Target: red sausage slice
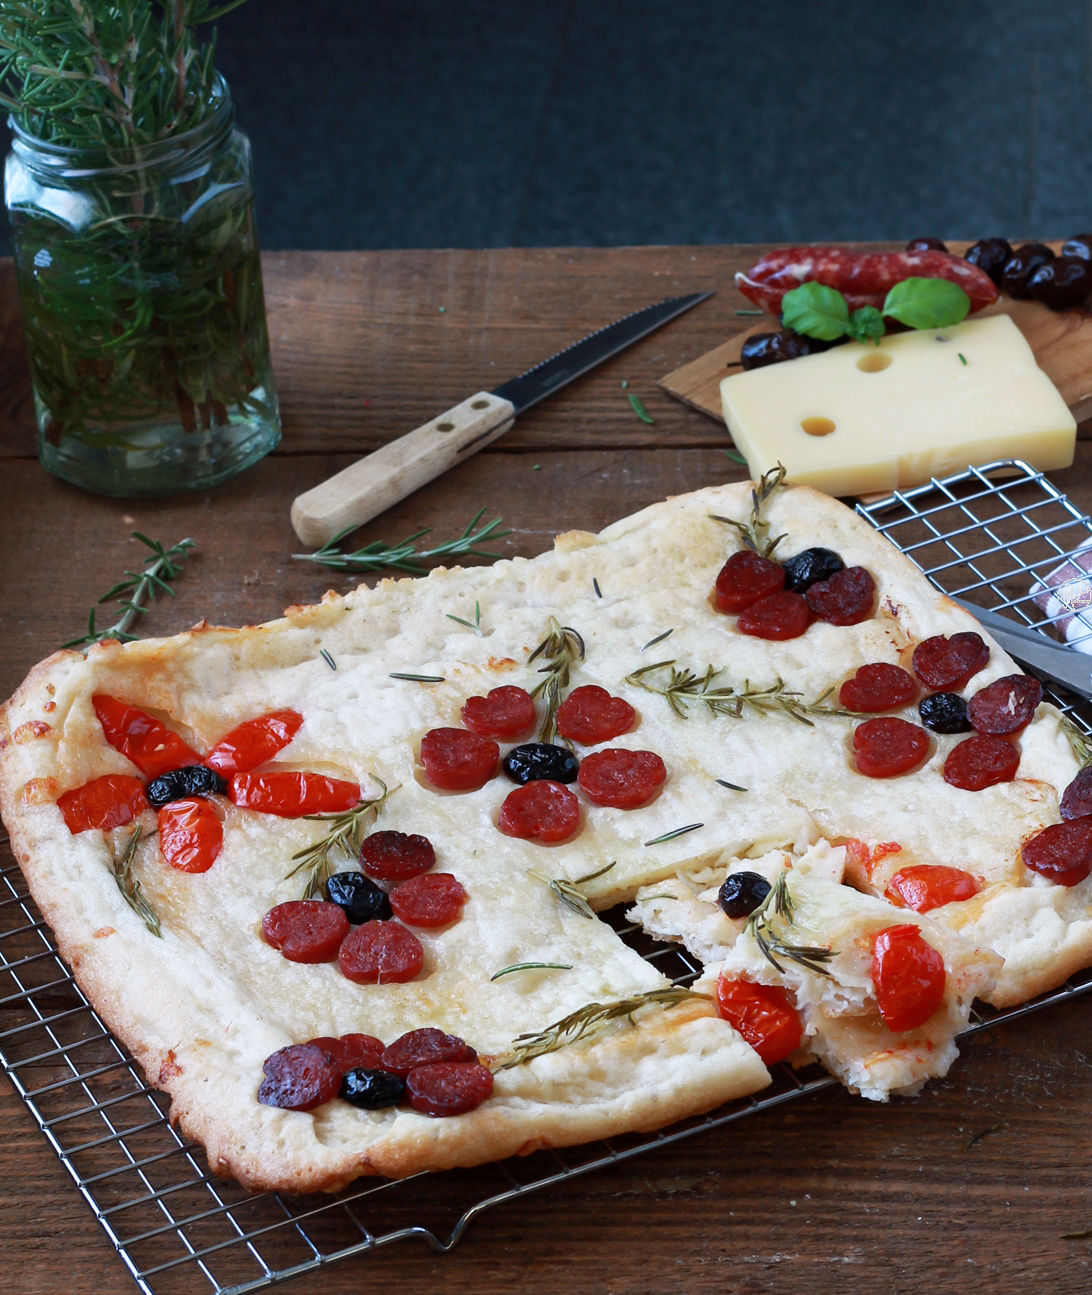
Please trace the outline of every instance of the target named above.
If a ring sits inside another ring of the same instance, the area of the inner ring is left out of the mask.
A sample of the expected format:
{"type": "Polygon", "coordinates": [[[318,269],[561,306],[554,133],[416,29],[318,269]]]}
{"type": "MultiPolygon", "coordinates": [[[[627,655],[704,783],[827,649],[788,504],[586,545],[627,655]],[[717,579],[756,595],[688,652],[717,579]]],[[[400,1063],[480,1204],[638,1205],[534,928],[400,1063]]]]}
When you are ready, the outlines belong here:
{"type": "Polygon", "coordinates": [[[342,1074],[357,1068],[380,1068],[379,1059],[384,1049],[382,1041],[373,1036],[357,1033],[350,1033],[335,1039],[310,1040],[325,1045],[332,1054],[342,1074]]]}
{"type": "Polygon", "coordinates": [[[435,851],[429,839],[419,834],[409,835],[398,831],[384,830],[372,833],[363,840],[360,852],[360,862],[365,873],[371,878],[381,880],[403,880],[429,871],[435,863],[435,851]]]}
{"type": "Polygon", "coordinates": [[[204,798],[185,798],[170,803],[158,810],[159,842],[164,859],[174,868],[187,873],[202,873],[211,868],[221,850],[223,835],[222,825],[212,806],[204,798]]]}
{"type": "Polygon", "coordinates": [[[579,803],[575,795],[564,785],[550,779],[537,779],[518,787],[507,796],[502,806],[498,820],[498,828],[502,833],[520,839],[531,839],[553,844],[568,839],[577,831],[580,822],[579,803]]]}
{"type": "Polygon", "coordinates": [[[741,613],[737,622],[738,631],[746,635],[772,641],[782,641],[798,637],[805,632],[810,621],[810,613],[804,596],[790,591],[784,591],[759,600],[741,613]]]}
{"type": "Polygon", "coordinates": [[[462,884],[452,874],[433,873],[413,878],[400,884],[389,896],[393,915],[408,925],[429,928],[444,926],[457,919],[469,896],[462,884]]]}
{"type": "Polygon", "coordinates": [[[1000,736],[1016,734],[1030,723],[1042,698],[1042,685],[1038,680],[1023,674],[1016,674],[999,679],[977,692],[968,702],[968,717],[975,730],[980,733],[1000,736]]]}
{"type": "Polygon", "coordinates": [[[493,1076],[487,1067],[477,1062],[442,1062],[418,1067],[409,1073],[406,1082],[406,1090],[409,1102],[413,1109],[431,1116],[443,1117],[461,1114],[473,1110],[491,1095],[494,1083],[493,1076]]]}
{"type": "Polygon", "coordinates": [[[935,692],[960,691],[970,679],[988,664],[991,651],[977,632],[962,632],[949,637],[935,636],[920,642],[914,650],[912,661],[913,671],[924,686],[935,692]]]}
{"type": "Polygon", "coordinates": [[[500,755],[500,751],[496,741],[462,729],[442,728],[429,731],[421,741],[420,758],[427,777],[435,786],[445,790],[475,790],[485,785],[496,773],[500,755]]]}
{"type": "Polygon", "coordinates": [[[808,608],[816,619],[839,626],[850,626],[865,620],[871,615],[875,592],[875,584],[869,572],[863,567],[847,567],[831,576],[828,580],[818,582],[810,586],[804,595],[808,608]]]}
{"type": "Polygon", "coordinates": [[[490,690],[486,697],[474,696],[469,698],[462,708],[461,717],[464,726],[477,736],[502,741],[514,741],[530,733],[535,725],[536,718],[533,700],[527,691],[517,686],[504,686],[490,690]]]}
{"type": "Polygon", "coordinates": [[[747,549],[732,554],[722,567],[715,581],[715,600],[718,611],[732,614],[741,612],[761,599],[782,591],[785,584],[785,573],[780,564],[747,549]]]}
{"type": "Polygon", "coordinates": [[[1070,820],[1092,815],[1092,766],[1087,766],[1081,769],[1064,791],[1060,805],[1060,814],[1063,820],[1070,820]]]}
{"type": "Polygon", "coordinates": [[[416,937],[404,927],[394,921],[370,921],[352,929],[342,942],[338,955],[339,968],[345,977],[359,984],[383,984],[393,982],[408,982],[418,976],[423,964],[423,949],[416,937]]]}
{"type": "Polygon", "coordinates": [[[74,834],[96,828],[107,831],[130,822],[148,807],[143,784],[139,779],[128,775],[105,775],[58,796],[57,804],[63,815],[70,832],[74,834]]]}
{"type": "Polygon", "coordinates": [[[1019,767],[1020,753],[1013,744],[1000,737],[988,735],[979,735],[964,740],[951,749],[945,761],[943,775],[946,782],[955,787],[971,791],[978,791],[999,783],[1013,780],[1019,767]]]}
{"type": "Polygon", "coordinates": [[[154,778],[167,771],[189,765],[201,763],[201,757],[187,745],[179,735],[145,712],[105,694],[99,694],[92,697],[92,703],[108,743],[130,759],[147,778],[154,778]]]}
{"type": "Polygon", "coordinates": [[[303,722],[303,716],[296,711],[287,709],[268,714],[241,724],[224,736],[204,760],[205,764],[225,777],[238,773],[251,771],[271,759],[289,744],[303,722]]]}
{"type": "Polygon", "coordinates": [[[588,745],[610,740],[632,729],[636,720],[636,713],[633,707],[623,699],[612,695],[604,688],[594,685],[584,685],[574,689],[559,707],[556,719],[557,731],[562,737],[588,745]]]}
{"type": "Polygon", "coordinates": [[[263,939],[272,947],[279,950],[286,959],[300,963],[322,963],[331,961],[337,956],[340,945],[350,931],[350,925],[343,911],[338,905],[321,901],[286,901],[267,912],[262,923],[263,939]]]}
{"type": "Polygon", "coordinates": [[[918,686],[912,675],[900,667],[890,663],[873,663],[859,667],[854,677],[843,684],[839,692],[839,703],[843,708],[863,713],[876,713],[904,706],[915,700],[918,694],[918,686]]]}
{"type": "Polygon", "coordinates": [[[288,1046],[272,1054],[263,1064],[264,1076],[257,1095],[260,1104],[296,1111],[308,1111],[338,1096],[342,1075],[338,1065],[325,1048],[314,1043],[302,1043],[288,1046]]]}
{"type": "Polygon", "coordinates": [[[383,1050],[378,1064],[380,1068],[404,1078],[416,1067],[443,1062],[457,1062],[476,1061],[477,1053],[459,1036],[449,1035],[436,1028],[420,1028],[402,1035],[383,1050]]]}
{"type": "Polygon", "coordinates": [[[240,773],[232,776],[228,784],[228,797],[239,807],[289,818],[294,818],[312,814],[341,812],[354,808],[360,801],[360,789],[357,784],[312,773],[286,772],[240,773]]]}
{"type": "Polygon", "coordinates": [[[1021,855],[1026,866],[1062,886],[1071,887],[1081,883],[1092,871],[1092,818],[1077,818],[1064,823],[1051,825],[1039,832],[1023,845],[1021,855]]]}
{"type": "Polygon", "coordinates": [[[890,927],[879,932],[875,939],[871,968],[872,979],[881,1016],[891,1031],[904,1032],[918,1028],[931,1018],[943,1001],[946,977],[942,955],[925,941],[916,925],[890,927]]]}
{"type": "Polygon", "coordinates": [[[885,891],[886,898],[899,905],[923,913],[944,905],[969,899],[980,891],[979,880],[963,870],[948,866],[923,864],[904,867],[892,876],[885,891]]]}
{"type": "Polygon", "coordinates": [[[922,762],[929,750],[929,737],[923,728],[898,718],[887,717],[865,721],[859,725],[853,734],[853,747],[858,771],[868,777],[877,778],[895,777],[909,772],[922,762]]]}
{"type": "Polygon", "coordinates": [[[587,756],[581,764],[578,775],[578,785],[594,804],[622,809],[635,809],[647,803],[665,782],[667,773],[663,760],[651,751],[610,748],[587,756]]]}

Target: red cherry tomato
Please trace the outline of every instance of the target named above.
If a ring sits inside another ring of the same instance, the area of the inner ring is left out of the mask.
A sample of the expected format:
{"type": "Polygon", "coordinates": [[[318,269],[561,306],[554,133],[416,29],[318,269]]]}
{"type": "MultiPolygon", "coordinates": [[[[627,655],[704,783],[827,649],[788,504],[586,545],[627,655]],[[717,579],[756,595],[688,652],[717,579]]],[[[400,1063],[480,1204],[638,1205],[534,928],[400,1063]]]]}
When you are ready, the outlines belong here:
{"type": "Polygon", "coordinates": [[[308,1111],[335,1098],[339,1092],[342,1075],[337,1063],[327,1050],[315,1043],[302,1043],[288,1046],[274,1053],[263,1063],[264,1077],[258,1091],[258,1100],[261,1104],[296,1111],[308,1111]]]}
{"type": "Polygon", "coordinates": [[[430,782],[443,790],[475,790],[485,785],[496,773],[501,752],[495,740],[452,727],[430,730],[421,741],[420,759],[430,782]]]}
{"type": "Polygon", "coordinates": [[[980,884],[977,878],[963,870],[948,866],[920,864],[904,867],[891,876],[884,895],[895,904],[923,913],[944,905],[969,899],[979,892],[980,884]]]}
{"type": "Polygon", "coordinates": [[[779,563],[745,548],[733,554],[722,567],[715,581],[714,597],[718,611],[730,614],[739,613],[761,599],[783,591],[785,583],[785,572],[779,563]]]}
{"type": "Polygon", "coordinates": [[[1092,818],[1078,818],[1049,826],[1035,835],[1022,846],[1021,857],[1026,866],[1062,886],[1071,887],[1081,883],[1092,871],[1092,818]]]}
{"type": "Polygon", "coordinates": [[[406,1082],[406,1091],[409,1103],[413,1109],[431,1116],[442,1117],[458,1115],[473,1110],[492,1094],[494,1083],[493,1075],[486,1066],[476,1062],[442,1062],[418,1067],[409,1073],[406,1082]]]}
{"type": "Polygon", "coordinates": [[[743,611],[737,622],[737,628],[742,634],[772,641],[782,641],[801,636],[807,629],[811,618],[807,603],[802,595],[789,591],[784,591],[761,599],[743,611]]]}
{"type": "Polygon", "coordinates": [[[665,782],[668,773],[663,761],[657,754],[650,751],[609,748],[585,757],[581,764],[578,775],[578,784],[592,802],[599,805],[623,809],[635,809],[647,803],[665,782]]]}
{"type": "Polygon", "coordinates": [[[858,726],[853,735],[853,748],[858,772],[871,778],[888,778],[905,774],[919,765],[928,753],[929,738],[925,730],[907,721],[892,716],[864,721],[858,726]]]}
{"type": "Polygon", "coordinates": [[[717,1002],[719,1012],[755,1050],[765,1065],[771,1066],[787,1057],[800,1046],[803,1038],[803,1029],[799,1014],[789,993],[784,988],[729,978],[722,974],[717,981],[717,1002]]]}
{"type": "Polygon", "coordinates": [[[360,851],[360,859],[363,870],[371,878],[381,880],[403,880],[429,871],[435,863],[435,851],[429,839],[419,834],[409,835],[398,831],[384,830],[372,833],[363,840],[360,851]]]}
{"type": "Polygon", "coordinates": [[[912,669],[924,686],[936,692],[960,691],[971,678],[989,663],[990,650],[977,632],[961,632],[950,637],[934,636],[919,643],[913,651],[912,669]]]}
{"type": "Polygon", "coordinates": [[[859,667],[854,677],[842,684],[839,693],[839,703],[843,708],[860,713],[876,713],[897,708],[908,704],[918,697],[918,686],[913,676],[897,665],[886,663],[871,663],[859,667]]]}
{"type": "Polygon", "coordinates": [[[313,814],[342,812],[354,808],[360,801],[360,790],[357,784],[312,773],[286,772],[241,773],[231,776],[228,785],[228,796],[239,807],[290,818],[313,814]]]}
{"type": "Polygon", "coordinates": [[[395,921],[369,921],[352,929],[342,942],[338,955],[338,961],[341,972],[346,978],[359,984],[382,984],[394,982],[408,982],[418,976],[423,964],[423,949],[417,937],[395,921]]]}
{"type": "Polygon", "coordinates": [[[885,1023],[893,1032],[904,1032],[918,1028],[933,1016],[943,1001],[946,979],[942,955],[925,941],[916,924],[884,928],[875,938],[871,968],[872,979],[881,1015],[885,1023]]]}
{"type": "Polygon", "coordinates": [[[338,905],[321,901],[306,900],[286,902],[278,905],[265,914],[262,924],[263,939],[290,961],[301,963],[322,963],[331,961],[338,955],[339,947],[350,930],[350,925],[343,911],[338,905]]]}
{"type": "Polygon", "coordinates": [[[451,874],[429,873],[402,882],[390,894],[391,909],[395,917],[408,925],[429,928],[444,926],[456,920],[469,896],[462,884],[451,874]]]}
{"type": "Polygon", "coordinates": [[[556,719],[557,732],[564,738],[590,745],[610,740],[632,729],[636,720],[636,713],[633,707],[623,699],[612,695],[605,689],[595,685],[584,685],[574,689],[559,707],[556,719]]]}
{"type": "Polygon", "coordinates": [[[427,1027],[410,1031],[400,1036],[383,1050],[377,1066],[405,1078],[411,1071],[420,1066],[445,1062],[476,1061],[477,1053],[459,1036],[449,1035],[436,1028],[427,1027]]]}
{"type": "Polygon", "coordinates": [[[94,828],[109,830],[128,823],[148,807],[143,785],[139,779],[128,775],[105,775],[61,795],[56,802],[71,833],[75,834],[94,828]]]}
{"type": "Polygon", "coordinates": [[[187,745],[179,735],[142,710],[104,694],[92,696],[92,703],[108,743],[133,762],[147,778],[154,778],[165,772],[188,765],[201,764],[201,757],[187,745]]]}
{"type": "Polygon", "coordinates": [[[289,744],[303,722],[303,716],[294,710],[281,710],[246,722],[238,726],[221,739],[203,762],[226,778],[237,773],[248,772],[271,759],[289,744]]]}
{"type": "Polygon", "coordinates": [[[185,798],[167,804],[157,811],[160,849],[167,863],[178,870],[189,873],[202,873],[211,868],[221,850],[223,835],[222,825],[210,802],[201,798],[185,798]]]}
{"type": "Polygon", "coordinates": [[[943,770],[944,781],[957,788],[970,791],[979,791],[996,784],[1014,779],[1020,763],[1020,751],[1004,738],[990,735],[979,735],[963,740],[953,747],[946,758],[943,770]]]}
{"type": "Polygon", "coordinates": [[[576,832],[580,824],[579,803],[575,795],[565,786],[552,780],[540,779],[528,782],[509,793],[502,806],[498,820],[498,828],[502,833],[520,839],[531,839],[550,844],[566,840],[576,832]]]}
{"type": "Polygon", "coordinates": [[[486,697],[474,696],[469,698],[461,709],[461,719],[466,728],[479,737],[490,738],[502,741],[514,741],[530,733],[534,727],[536,718],[533,700],[525,689],[515,686],[504,686],[490,690],[486,697]]]}

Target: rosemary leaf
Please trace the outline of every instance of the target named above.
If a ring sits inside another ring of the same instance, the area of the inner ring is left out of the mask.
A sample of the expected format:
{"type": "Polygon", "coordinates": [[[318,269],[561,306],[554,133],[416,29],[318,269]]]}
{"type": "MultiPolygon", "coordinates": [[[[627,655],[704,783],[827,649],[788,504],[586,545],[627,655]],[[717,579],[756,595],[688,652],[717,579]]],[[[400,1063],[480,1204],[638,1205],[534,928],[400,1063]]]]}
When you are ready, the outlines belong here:
{"type": "Polygon", "coordinates": [[[62,648],[82,648],[106,639],[116,639],[121,642],[135,641],[139,636],[129,631],[137,617],[146,613],[146,605],[159,591],[175,596],[169,582],[180,574],[182,563],[196,543],[193,539],[185,538],[169,548],[139,532],[133,531],[132,537],[142,542],[151,552],[144,560],[145,570],[139,573],[126,571],[126,578],[116,584],[99,599],[97,606],[116,598],[124,613],[108,628],[97,630],[95,606],[90,609],[87,634],[63,644],[62,648]]]}
{"type": "Polygon", "coordinates": [[[794,962],[823,977],[831,975],[824,965],[835,957],[838,951],[822,946],[807,946],[788,943],[772,924],[775,918],[791,927],[795,908],[788,886],[788,871],[779,874],[775,884],[760,906],[749,918],[745,929],[751,934],[763,954],[780,974],[786,970],[778,958],[794,962]]]}
{"type": "Polygon", "coordinates": [[[1068,717],[1063,715],[1059,721],[1062,729],[1069,742],[1074,755],[1083,767],[1092,763],[1092,738],[1084,732],[1068,717]]]}
{"type": "Polygon", "coordinates": [[[733,313],[737,316],[763,316],[766,312],[760,309],[736,309],[733,313]]]}
{"type": "Polygon", "coordinates": [[[395,672],[390,673],[388,677],[398,680],[426,683],[440,683],[445,682],[445,677],[441,676],[427,675],[408,673],[395,672]]]}
{"type": "Polygon", "coordinates": [[[137,848],[143,836],[143,829],[139,825],[130,837],[123,858],[113,861],[115,879],[121,893],[129,905],[142,919],[152,934],[161,938],[162,934],[158,917],[150,903],[144,895],[139,882],[132,874],[132,868],[137,848]]]}
{"type": "Polygon", "coordinates": [[[646,649],[663,641],[673,633],[673,627],[650,640],[639,649],[643,653],[646,649]]]}
{"type": "Polygon", "coordinates": [[[740,465],[747,466],[747,460],[737,451],[733,449],[725,449],[724,452],[727,457],[740,465]]]}
{"type": "Polygon", "coordinates": [[[571,881],[565,878],[552,879],[533,869],[529,870],[529,875],[544,883],[561,903],[582,917],[594,920],[596,914],[578,887],[605,874],[615,866],[614,860],[603,868],[571,881]]]}
{"type": "Polygon", "coordinates": [[[968,1151],[978,1142],[984,1138],[1005,1128],[1008,1126],[1008,1121],[1000,1121],[972,1135],[965,1144],[964,1148],[964,1152],[968,1151]]]}
{"type": "Polygon", "coordinates": [[[539,962],[524,962],[505,967],[490,976],[490,983],[504,976],[512,973],[535,969],[560,970],[567,970],[572,969],[572,964],[558,964],[539,962]]]}
{"type": "Polygon", "coordinates": [[[729,685],[714,687],[714,681],[725,671],[709,666],[701,676],[691,669],[678,667],[674,659],[642,667],[626,676],[625,681],[666,698],[674,713],[681,718],[687,718],[690,703],[702,703],[711,714],[740,718],[747,712],[763,715],[780,713],[808,727],[813,727],[810,715],[843,718],[857,718],[856,713],[826,704],[833,688],[828,688],[812,702],[803,702],[803,693],[787,688],[780,676],[773,685],[763,688],[753,688],[747,679],[740,690],[729,685]],[[652,676],[664,670],[671,672],[664,683],[653,682],[652,676]]]}
{"type": "Polygon", "coordinates": [[[320,655],[325,662],[329,666],[331,670],[336,671],[337,667],[335,662],[332,656],[327,649],[323,648],[320,651],[320,655]]]}
{"type": "Polygon", "coordinates": [[[648,413],[640,397],[633,393],[629,393],[629,401],[635,413],[641,421],[648,425],[654,425],[654,420],[648,413]]]}
{"type": "Polygon", "coordinates": [[[598,583],[597,578],[593,578],[593,588],[595,593],[597,597],[601,599],[603,596],[598,583]]]}
{"type": "Polygon", "coordinates": [[[786,481],[787,471],[779,462],[777,467],[763,474],[756,488],[752,489],[752,512],[749,522],[742,522],[710,513],[712,519],[735,528],[739,533],[744,545],[761,556],[768,557],[786,535],[782,534],[770,540],[768,536],[769,524],[762,516],[762,507],[776,489],[786,481]]]}
{"type": "Polygon", "coordinates": [[[300,861],[286,875],[286,880],[302,871],[307,870],[307,878],[302,897],[305,901],[322,895],[323,886],[332,874],[333,855],[339,854],[345,857],[357,857],[370,815],[372,823],[376,820],[390,797],[399,787],[388,789],[384,781],[372,775],[382,789],[381,796],[369,800],[363,799],[353,809],[341,812],[305,815],[305,820],[327,823],[329,829],[318,841],[293,855],[292,862],[300,861]]]}
{"type": "Polygon", "coordinates": [[[628,1018],[641,1008],[656,1004],[666,1009],[694,999],[709,1000],[709,996],[683,987],[672,986],[604,1003],[594,1002],[578,1009],[537,1033],[519,1035],[514,1041],[512,1052],[492,1069],[494,1073],[512,1068],[573,1043],[617,1020],[628,1018]]]}
{"type": "Polygon", "coordinates": [[[431,528],[422,528],[394,546],[379,540],[348,553],[340,551],[337,546],[355,527],[350,527],[336,535],[328,544],[312,553],[292,555],[297,560],[316,562],[331,568],[359,572],[369,572],[392,568],[415,574],[424,574],[427,568],[422,564],[430,559],[461,555],[495,560],[502,555],[479,548],[486,541],[499,539],[512,533],[509,529],[499,530],[503,519],[499,516],[478,528],[479,523],[486,510],[481,508],[460,535],[433,548],[417,549],[416,542],[431,532],[431,528]]]}
{"type": "Polygon", "coordinates": [[[703,827],[705,823],[693,823],[668,832],[660,836],[643,843],[646,847],[666,842],[703,827]]]}
{"type": "Polygon", "coordinates": [[[481,637],[482,633],[480,622],[480,604],[476,600],[475,605],[473,622],[452,614],[446,614],[447,618],[472,630],[477,636],[481,637]]]}
{"type": "Polygon", "coordinates": [[[547,661],[538,671],[546,677],[529,692],[532,699],[544,695],[545,707],[540,729],[539,741],[551,744],[556,736],[556,714],[562,700],[562,690],[569,686],[571,668],[586,655],[583,637],[573,627],[561,626],[552,615],[548,620],[546,636],[529,655],[528,665],[541,656],[547,661]]]}
{"type": "Polygon", "coordinates": [[[723,779],[713,779],[719,785],[728,789],[739,792],[747,792],[749,789],[739,785],[735,784],[723,779]]]}

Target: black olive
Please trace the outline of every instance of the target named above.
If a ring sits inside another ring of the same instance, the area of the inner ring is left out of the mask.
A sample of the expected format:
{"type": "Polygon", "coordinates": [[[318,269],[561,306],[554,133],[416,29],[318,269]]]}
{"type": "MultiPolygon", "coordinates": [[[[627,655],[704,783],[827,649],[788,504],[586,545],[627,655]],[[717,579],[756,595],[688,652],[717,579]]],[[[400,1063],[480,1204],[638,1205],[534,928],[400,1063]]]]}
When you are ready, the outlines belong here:
{"type": "Polygon", "coordinates": [[[814,338],[786,329],[778,332],[755,334],[744,343],[741,352],[742,367],[746,371],[806,355],[822,353],[832,347],[846,342],[849,338],[841,337],[830,341],[814,338]]]}
{"type": "Polygon", "coordinates": [[[967,702],[958,694],[953,692],[941,692],[923,698],[919,703],[918,709],[921,720],[925,727],[935,732],[947,734],[969,732],[973,728],[969,719],[967,702]]]}
{"type": "Polygon", "coordinates": [[[514,748],[505,755],[502,764],[505,774],[513,781],[521,785],[534,780],[551,780],[561,783],[571,783],[576,781],[579,769],[579,763],[575,755],[564,747],[543,743],[528,743],[514,748]]]}
{"type": "Polygon", "coordinates": [[[357,925],[373,920],[388,920],[393,916],[388,894],[361,872],[343,872],[331,876],[326,883],[327,898],[342,909],[350,923],[357,925]]]}
{"type": "Polygon", "coordinates": [[[1086,260],[1092,260],[1092,233],[1078,234],[1066,241],[1063,245],[1061,253],[1062,257],[1076,257],[1086,260]]]}
{"type": "Polygon", "coordinates": [[[964,259],[984,271],[999,288],[1002,286],[1002,275],[1005,264],[1013,255],[1013,250],[1008,241],[1002,238],[986,238],[975,243],[966,251],[964,259]]]}
{"type": "Polygon", "coordinates": [[[1032,297],[1055,311],[1065,310],[1082,302],[1092,290],[1092,261],[1075,256],[1062,256],[1041,266],[1028,278],[1028,288],[1032,297]]]}
{"type": "Polygon", "coordinates": [[[360,1067],[348,1071],[343,1077],[339,1096],[356,1107],[369,1110],[381,1109],[396,1105],[402,1100],[406,1088],[405,1080],[399,1076],[383,1070],[360,1067]]]}
{"type": "Polygon", "coordinates": [[[844,569],[845,564],[839,555],[833,551],[822,547],[813,547],[786,559],[782,563],[785,574],[785,589],[797,593],[802,594],[815,583],[827,580],[836,573],[844,569]]]}
{"type": "Polygon", "coordinates": [[[157,809],[173,801],[190,797],[206,798],[215,794],[226,794],[227,782],[215,771],[202,765],[189,765],[165,772],[147,784],[146,795],[150,805],[157,809]]]}
{"type": "Polygon", "coordinates": [[[718,891],[718,904],[729,918],[740,919],[749,916],[763,901],[771,890],[770,883],[759,874],[749,871],[741,871],[728,876],[718,891]]]}
{"type": "Polygon", "coordinates": [[[1039,267],[1054,259],[1054,252],[1043,243],[1029,243],[1017,248],[1003,266],[1001,286],[1015,299],[1029,299],[1031,295],[1028,286],[1028,280],[1039,267]]]}
{"type": "Polygon", "coordinates": [[[942,241],[936,238],[928,237],[922,237],[910,240],[906,245],[905,251],[910,252],[918,252],[930,250],[936,250],[944,252],[948,251],[946,244],[942,241]]]}

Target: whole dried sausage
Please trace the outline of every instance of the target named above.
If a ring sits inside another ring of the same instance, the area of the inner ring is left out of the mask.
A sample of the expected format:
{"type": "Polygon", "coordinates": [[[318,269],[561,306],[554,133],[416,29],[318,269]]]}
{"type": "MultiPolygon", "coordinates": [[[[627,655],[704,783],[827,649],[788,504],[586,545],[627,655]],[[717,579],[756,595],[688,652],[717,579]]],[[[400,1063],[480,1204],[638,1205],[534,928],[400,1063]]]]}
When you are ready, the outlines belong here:
{"type": "Polygon", "coordinates": [[[761,599],[781,591],[785,584],[785,573],[780,564],[749,549],[743,549],[730,556],[716,577],[714,593],[717,610],[732,614],[740,612],[761,599]]]}
{"type": "Polygon", "coordinates": [[[443,1117],[465,1113],[476,1108],[492,1094],[494,1082],[492,1073],[484,1065],[475,1062],[443,1062],[420,1066],[411,1071],[406,1080],[406,1090],[409,1102],[413,1109],[430,1116],[443,1117]]]}
{"type": "Polygon", "coordinates": [[[980,733],[1000,736],[1016,734],[1030,723],[1042,698],[1042,685],[1038,680],[1022,673],[1001,678],[988,685],[971,697],[968,703],[968,717],[974,729],[980,733]]]}
{"type": "Polygon", "coordinates": [[[1050,825],[1038,833],[1023,845],[1021,855],[1026,866],[1062,886],[1072,887],[1086,879],[1092,870],[1092,818],[1076,818],[1059,824],[1050,825]]]}
{"type": "Polygon", "coordinates": [[[1001,737],[990,735],[976,735],[957,744],[949,753],[944,764],[943,777],[950,785],[964,790],[978,791],[999,783],[1013,780],[1019,767],[1020,753],[1014,745],[1001,737]]]}
{"type": "Polygon", "coordinates": [[[950,637],[935,636],[921,642],[914,649],[912,660],[913,671],[924,686],[935,692],[958,691],[989,662],[990,650],[977,632],[961,632],[950,637]]]}

